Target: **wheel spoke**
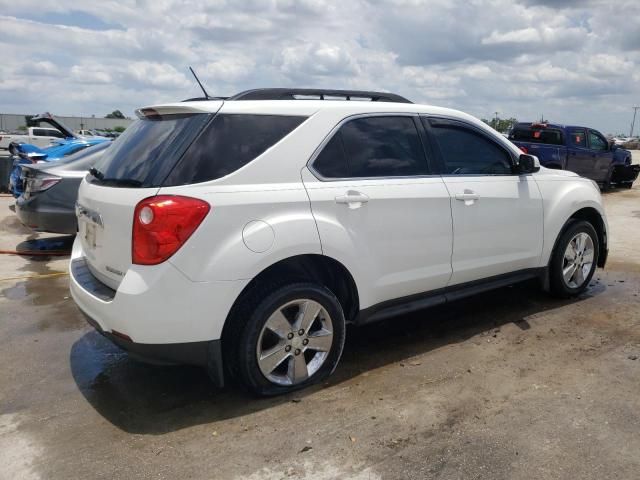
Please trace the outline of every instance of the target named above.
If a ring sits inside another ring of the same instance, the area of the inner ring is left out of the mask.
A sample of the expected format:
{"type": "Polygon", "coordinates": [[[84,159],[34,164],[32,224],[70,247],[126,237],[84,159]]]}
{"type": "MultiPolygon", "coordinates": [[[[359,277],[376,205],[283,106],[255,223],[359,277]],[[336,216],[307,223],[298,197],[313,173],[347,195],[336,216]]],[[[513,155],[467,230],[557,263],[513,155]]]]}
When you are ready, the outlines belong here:
{"type": "Polygon", "coordinates": [[[576,287],[580,287],[583,283],[584,282],[584,278],[583,267],[578,267],[580,268],[577,268],[573,277],[576,287]]]}
{"type": "Polygon", "coordinates": [[[572,263],[569,263],[563,270],[563,276],[568,285],[571,281],[572,277],[573,277],[576,270],[576,264],[572,263]]]}
{"type": "Polygon", "coordinates": [[[589,267],[593,262],[594,258],[594,251],[588,249],[586,253],[584,254],[583,258],[583,262],[586,266],[588,263],[589,267]]]}
{"type": "Polygon", "coordinates": [[[306,332],[310,328],[314,321],[316,319],[322,308],[318,303],[310,301],[306,301],[300,306],[300,310],[296,319],[296,329],[302,329],[306,332]]]}
{"type": "Polygon", "coordinates": [[[324,352],[329,352],[331,348],[333,341],[333,335],[330,331],[323,329],[308,336],[308,342],[307,349],[324,352]]]}
{"type": "Polygon", "coordinates": [[[582,252],[583,244],[582,240],[582,236],[583,235],[579,234],[575,237],[574,243],[575,241],[575,246],[577,253],[578,253],[582,252]]]}
{"type": "Polygon", "coordinates": [[[281,338],[285,338],[288,333],[292,330],[292,326],[284,315],[281,310],[276,310],[268,319],[265,326],[271,331],[277,335],[281,338]]]}
{"type": "Polygon", "coordinates": [[[288,366],[288,373],[287,375],[293,385],[305,380],[308,376],[308,373],[306,361],[304,355],[301,354],[292,356],[288,366]]]}
{"type": "Polygon", "coordinates": [[[259,362],[263,370],[263,371],[271,373],[291,354],[285,351],[285,343],[281,341],[281,343],[261,354],[259,358],[259,362]]]}
{"type": "Polygon", "coordinates": [[[565,259],[572,262],[575,260],[576,256],[577,253],[574,244],[573,246],[573,242],[569,242],[569,243],[565,251],[565,259]]]}

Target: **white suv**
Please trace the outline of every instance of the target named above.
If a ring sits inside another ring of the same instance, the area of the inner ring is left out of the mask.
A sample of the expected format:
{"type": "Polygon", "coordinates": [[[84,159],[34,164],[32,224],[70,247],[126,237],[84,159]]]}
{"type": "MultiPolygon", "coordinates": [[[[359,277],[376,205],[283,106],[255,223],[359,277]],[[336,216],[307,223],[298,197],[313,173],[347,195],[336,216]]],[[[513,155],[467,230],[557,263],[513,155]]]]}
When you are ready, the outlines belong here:
{"type": "Polygon", "coordinates": [[[227,99],[207,99],[141,108],[138,120],[111,146],[80,186],[77,207],[79,229],[70,264],[72,297],[96,329],[135,357],[161,363],[187,363],[205,366],[216,383],[232,377],[253,392],[265,395],[282,393],[323,380],[335,369],[343,349],[346,323],[361,324],[442,303],[526,279],[538,278],[546,289],[561,296],[576,295],[586,288],[597,265],[604,266],[607,254],[607,225],[598,188],[593,182],[570,172],[541,168],[536,158],[525,154],[499,134],[471,116],[449,109],[414,104],[396,95],[373,92],[267,89],[247,91],[227,99]]]}

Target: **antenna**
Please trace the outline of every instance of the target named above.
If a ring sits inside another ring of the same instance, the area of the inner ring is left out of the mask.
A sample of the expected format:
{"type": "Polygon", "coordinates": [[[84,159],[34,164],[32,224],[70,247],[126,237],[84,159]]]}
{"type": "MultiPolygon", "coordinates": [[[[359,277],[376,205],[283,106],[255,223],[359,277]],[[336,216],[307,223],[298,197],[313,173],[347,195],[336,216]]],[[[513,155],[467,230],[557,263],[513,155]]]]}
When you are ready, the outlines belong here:
{"type": "Polygon", "coordinates": [[[206,99],[210,99],[210,97],[202,84],[191,66],[188,67],[198,84],[203,92],[206,99]]]}

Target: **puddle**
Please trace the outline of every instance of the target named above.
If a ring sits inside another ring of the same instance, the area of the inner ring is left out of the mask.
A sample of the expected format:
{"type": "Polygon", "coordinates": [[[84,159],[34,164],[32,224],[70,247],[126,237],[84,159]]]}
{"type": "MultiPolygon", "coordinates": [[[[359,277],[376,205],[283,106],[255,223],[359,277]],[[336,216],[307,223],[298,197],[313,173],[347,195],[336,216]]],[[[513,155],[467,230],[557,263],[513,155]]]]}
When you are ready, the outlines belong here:
{"type": "Polygon", "coordinates": [[[10,300],[21,300],[27,297],[28,293],[26,287],[26,282],[20,282],[12,287],[6,288],[2,290],[2,296],[10,300]]]}
{"type": "Polygon", "coordinates": [[[0,231],[8,232],[14,234],[25,235],[34,234],[33,230],[23,225],[14,214],[6,217],[0,221],[0,231]]]}

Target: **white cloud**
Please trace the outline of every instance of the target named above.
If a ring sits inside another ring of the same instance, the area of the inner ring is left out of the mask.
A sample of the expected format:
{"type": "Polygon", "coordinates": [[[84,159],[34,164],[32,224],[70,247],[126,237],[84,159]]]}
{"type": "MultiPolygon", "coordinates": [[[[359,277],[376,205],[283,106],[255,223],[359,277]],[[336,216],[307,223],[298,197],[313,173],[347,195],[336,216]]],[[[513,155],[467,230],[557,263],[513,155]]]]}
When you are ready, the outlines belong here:
{"type": "Polygon", "coordinates": [[[138,106],[192,97],[201,94],[186,67],[192,64],[211,94],[228,95],[249,88],[265,86],[300,86],[338,88],[377,89],[397,92],[417,101],[454,107],[482,117],[495,112],[525,120],[544,116],[556,121],[587,124],[614,133],[628,128],[631,106],[640,96],[640,3],[630,0],[616,2],[564,0],[469,0],[353,0],[348,2],[335,0],[214,0],[206,2],[167,0],[104,0],[98,3],[51,0],[0,1],[0,51],[9,52],[11,61],[0,62],[0,109],[21,113],[51,112],[101,115],[117,108],[130,114],[138,106]],[[43,93],[42,82],[57,85],[43,93]]]}

